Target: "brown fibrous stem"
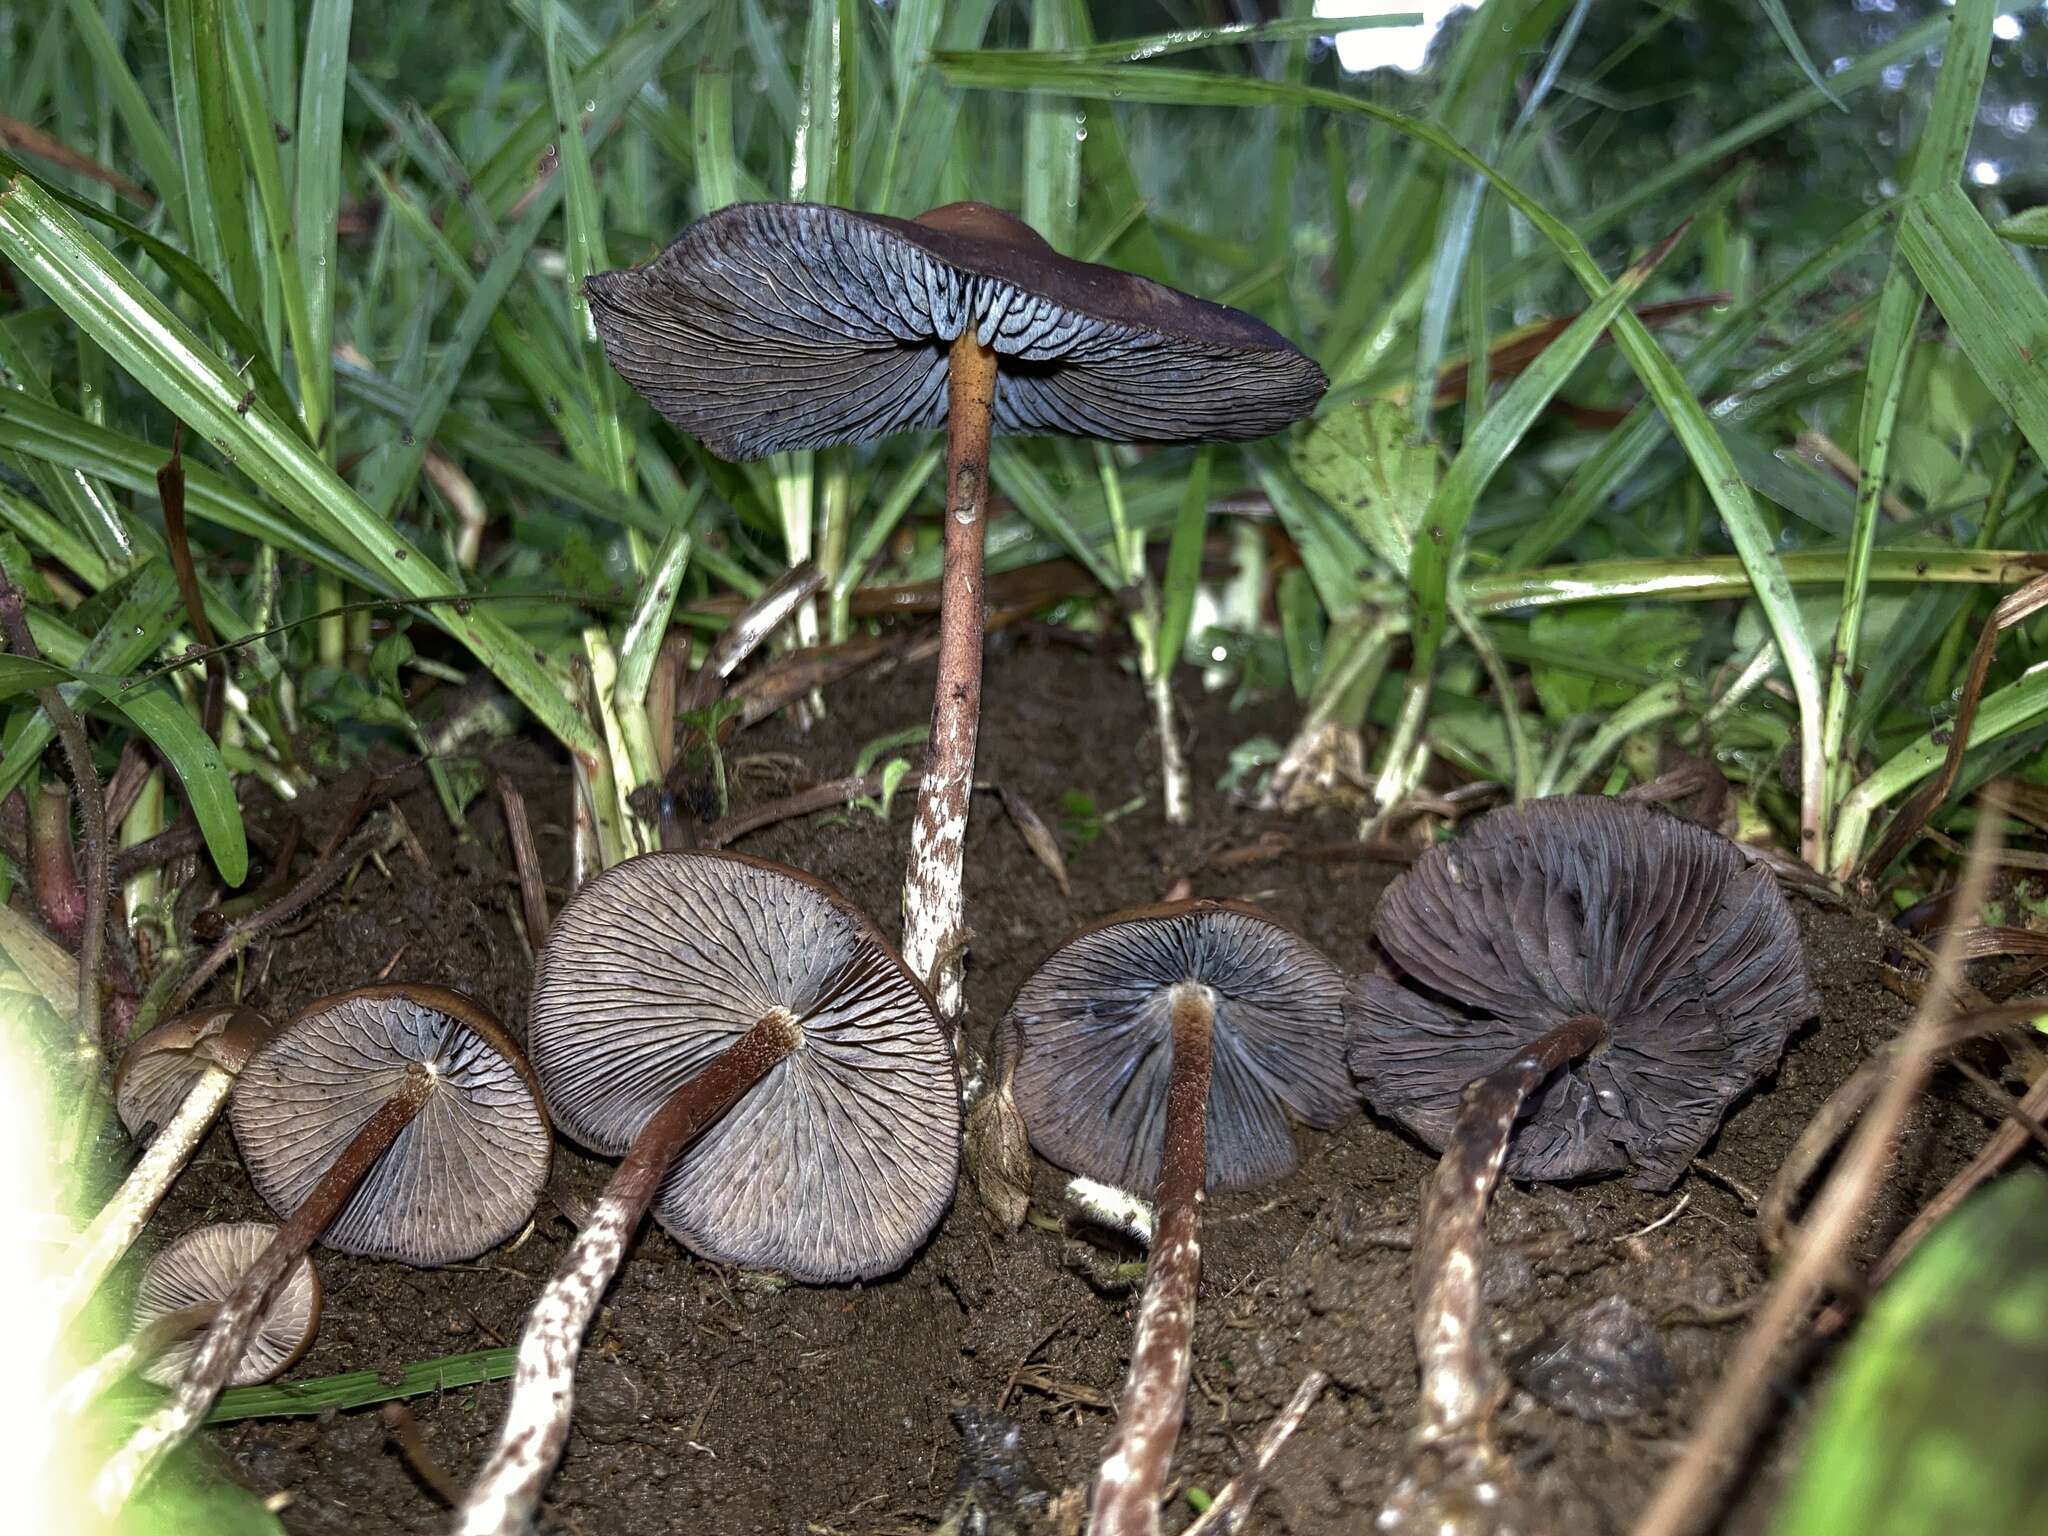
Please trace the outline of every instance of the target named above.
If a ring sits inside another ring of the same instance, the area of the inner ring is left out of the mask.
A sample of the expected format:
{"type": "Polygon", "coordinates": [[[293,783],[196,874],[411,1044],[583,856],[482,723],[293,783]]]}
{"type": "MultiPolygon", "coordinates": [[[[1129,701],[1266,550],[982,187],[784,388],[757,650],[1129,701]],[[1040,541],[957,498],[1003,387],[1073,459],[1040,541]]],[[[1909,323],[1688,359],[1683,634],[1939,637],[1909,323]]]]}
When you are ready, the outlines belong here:
{"type": "Polygon", "coordinates": [[[1596,1016],[1580,1015],[1567,1020],[1464,1089],[1453,1131],[1425,1197],[1414,1262],[1415,1311],[1414,1336],[1420,1375],[1420,1420],[1414,1437],[1418,1465],[1399,1481],[1379,1519],[1380,1530],[1463,1530],[1457,1509],[1493,1503],[1496,1455],[1491,1440],[1491,1418],[1505,1394],[1505,1382],[1487,1350],[1483,1280],[1486,1213],[1505,1161],[1514,1127],[1527,1100],[1553,1073],[1596,1049],[1608,1037],[1605,1023],[1596,1016]]]}
{"type": "Polygon", "coordinates": [[[61,1416],[75,1416],[91,1406],[105,1391],[173,1346],[212,1324],[221,1309],[218,1302],[202,1302],[179,1308],[154,1319],[75,1374],[51,1399],[51,1410],[61,1416]]]}
{"type": "MultiPolygon", "coordinates": [[[[36,689],[36,698],[48,716],[62,746],[77,794],[84,837],[85,873],[85,911],[78,952],[78,998],[75,1025],[82,1051],[93,1057],[100,1051],[100,981],[109,888],[107,824],[101,786],[83,724],[55,686],[36,689]]],[[[29,628],[23,594],[10,580],[0,574],[0,627],[13,654],[33,661],[41,657],[29,628]]]]}
{"type": "Polygon", "coordinates": [[[938,678],[904,888],[904,958],[913,974],[930,986],[941,1015],[956,1034],[962,1007],[962,960],[965,930],[961,882],[977,740],[982,668],[986,503],[997,374],[997,353],[980,344],[971,326],[953,342],[949,354],[949,406],[938,678]]]}
{"type": "Polygon", "coordinates": [[[1116,1429],[1096,1478],[1089,1536],[1157,1536],[1160,1504],[1180,1430],[1190,1372],[1197,1282],[1200,1274],[1199,1220],[1206,1181],[1206,1110],[1211,1075],[1213,999],[1206,986],[1183,982],[1172,992],[1172,1053],[1161,1163],[1156,1193],[1155,1234],[1116,1429]]]}
{"type": "Polygon", "coordinates": [[[768,1072],[797,1049],[803,1036],[798,1019],[778,1008],[759,1019],[746,1033],[664,1101],[640,1132],[557,1271],[532,1308],[519,1345],[506,1417],[496,1446],[458,1508],[455,1530],[465,1536],[493,1533],[515,1536],[530,1529],[543,1491],[567,1441],[573,1407],[574,1375],[583,1337],[633,1235],[677,1157],[768,1072]]]}
{"type": "Polygon", "coordinates": [[[190,1367],[169,1402],[144,1421],[94,1481],[94,1503],[109,1516],[119,1511],[173,1450],[198,1428],[257,1332],[273,1292],[314,1241],[331,1225],[367,1174],[430,1100],[435,1078],[422,1066],[414,1065],[400,1088],[373,1114],[255,1260],[207,1332],[190,1367]]]}

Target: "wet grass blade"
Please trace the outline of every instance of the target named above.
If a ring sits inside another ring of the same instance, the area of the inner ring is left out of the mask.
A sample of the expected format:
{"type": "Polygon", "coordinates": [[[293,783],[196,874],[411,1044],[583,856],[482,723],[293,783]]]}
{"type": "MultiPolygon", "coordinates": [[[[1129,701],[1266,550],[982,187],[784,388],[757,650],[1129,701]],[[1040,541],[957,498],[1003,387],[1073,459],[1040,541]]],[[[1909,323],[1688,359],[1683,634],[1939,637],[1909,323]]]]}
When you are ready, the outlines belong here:
{"type": "Polygon", "coordinates": [[[312,443],[331,458],[330,425],[333,407],[332,342],[336,287],[343,120],[353,0],[313,0],[307,19],[297,131],[293,143],[297,176],[291,230],[304,306],[300,343],[307,354],[299,363],[303,414],[312,443]]]}
{"type": "Polygon", "coordinates": [[[94,0],[66,0],[73,29],[91,57],[96,78],[106,90],[151,188],[162,201],[170,225],[180,231],[189,230],[190,224],[183,177],[176,152],[129,66],[94,0]]]}
{"type": "Polygon", "coordinates": [[[171,0],[166,9],[172,95],[192,225],[192,248],[231,302],[249,313],[257,313],[262,287],[251,231],[243,158],[233,120],[225,37],[224,0],[171,0]]]}

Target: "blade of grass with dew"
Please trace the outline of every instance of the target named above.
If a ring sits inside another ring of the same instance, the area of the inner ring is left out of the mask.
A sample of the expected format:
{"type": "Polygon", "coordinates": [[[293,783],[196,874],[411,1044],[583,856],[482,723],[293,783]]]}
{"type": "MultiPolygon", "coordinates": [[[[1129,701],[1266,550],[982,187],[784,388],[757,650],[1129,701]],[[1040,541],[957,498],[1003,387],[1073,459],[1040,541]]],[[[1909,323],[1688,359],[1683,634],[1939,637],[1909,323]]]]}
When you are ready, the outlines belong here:
{"type": "MultiPolygon", "coordinates": [[[[1669,429],[1654,402],[1645,401],[1610,433],[1574,473],[1542,517],[1518,535],[1502,562],[1512,568],[1531,567],[1545,560],[1597,513],[1648,457],[1669,429]]],[[[1886,204],[1857,218],[1773,286],[1729,314],[1687,358],[1681,368],[1689,390],[1702,393],[1762,333],[1855,254],[1895,215],[1895,204],[1886,204]]]]}
{"type": "Polygon", "coordinates": [[[1981,378],[2023,432],[2039,460],[2048,463],[2048,296],[2018,265],[1959,186],[1952,184],[1909,201],[1899,232],[1900,246],[1981,378]]]}
{"type": "Polygon", "coordinates": [[[1165,666],[1175,665],[1184,653],[1201,574],[1201,565],[1208,524],[1208,496],[1214,457],[1213,446],[1205,445],[1197,450],[1182,483],[1180,506],[1169,542],[1163,585],[1163,601],[1158,640],[1159,653],[1165,666]]]}
{"type": "MultiPolygon", "coordinates": [[[[278,500],[299,522],[374,573],[381,588],[407,597],[446,596],[456,585],[391,529],[292,431],[259,404],[243,410],[239,379],[60,207],[19,177],[0,188],[0,250],[163,405],[217,445],[262,491],[278,500]]],[[[434,620],[476,654],[537,719],[574,752],[596,748],[582,718],[564,701],[556,681],[517,636],[492,615],[436,608],[434,620]]]]}
{"type": "Polygon", "coordinates": [[[178,156],[93,0],[66,0],[74,33],[92,58],[95,77],[106,90],[151,188],[163,203],[168,223],[176,230],[190,232],[190,221],[178,156]]]}
{"type": "MultiPolygon", "coordinates": [[[[1076,135],[1076,103],[1053,96],[1038,96],[1026,105],[1023,153],[1023,220],[1048,240],[1057,251],[1071,249],[1079,193],[1082,140],[1076,135]]],[[[1033,50],[1055,51],[1070,41],[1066,0],[1031,0],[1028,39],[1033,50]]]]}
{"type": "Polygon", "coordinates": [[[193,216],[192,247],[202,264],[212,273],[231,303],[255,314],[261,291],[258,262],[251,234],[246,177],[232,116],[222,0],[169,0],[166,10],[171,91],[189,207],[193,216]]]}
{"type": "MultiPolygon", "coordinates": [[[[1921,297],[1901,239],[1896,245],[1872,329],[1859,424],[1859,480],[1841,608],[1830,659],[1821,751],[1828,763],[1839,765],[1857,668],[1868,587],[1868,571],[1889,464],[1890,442],[1903,391],[1921,297]]],[[[1929,115],[1905,178],[1908,203],[1953,182],[1962,169],[1987,68],[1994,0],[1958,0],[1929,115]]],[[[1823,831],[1831,820],[1835,794],[1846,785],[1846,773],[1837,767],[1824,779],[1823,831]]],[[[1836,865],[1860,856],[1860,848],[1837,853],[1836,865]]]]}

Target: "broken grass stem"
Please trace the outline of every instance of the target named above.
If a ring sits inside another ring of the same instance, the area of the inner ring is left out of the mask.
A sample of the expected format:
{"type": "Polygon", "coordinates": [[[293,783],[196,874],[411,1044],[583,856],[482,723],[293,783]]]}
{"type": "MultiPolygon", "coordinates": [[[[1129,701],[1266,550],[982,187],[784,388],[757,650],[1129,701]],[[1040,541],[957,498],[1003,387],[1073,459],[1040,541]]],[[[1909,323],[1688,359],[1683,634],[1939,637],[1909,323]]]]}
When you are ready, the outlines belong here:
{"type": "Polygon", "coordinates": [[[520,1341],[506,1417],[494,1450],[459,1506],[455,1528],[459,1536],[520,1536],[530,1528],[543,1491],[566,1444],[573,1407],[575,1369],[582,1340],[640,1222],[677,1157],[801,1042],[801,1025],[783,1009],[768,1012],[734,1044],[668,1097],[643,1127],[568,1253],[531,1311],[520,1341]]]}
{"type": "Polygon", "coordinates": [[[1156,1228],[1117,1425],[1096,1482],[1089,1536],[1158,1536],[1160,1502],[1179,1435],[1190,1371],[1196,1289],[1200,1271],[1199,1222],[1207,1171],[1207,1113],[1214,1003],[1205,985],[1182,982],[1172,992],[1172,1055],[1156,1206],[1156,1228]]]}

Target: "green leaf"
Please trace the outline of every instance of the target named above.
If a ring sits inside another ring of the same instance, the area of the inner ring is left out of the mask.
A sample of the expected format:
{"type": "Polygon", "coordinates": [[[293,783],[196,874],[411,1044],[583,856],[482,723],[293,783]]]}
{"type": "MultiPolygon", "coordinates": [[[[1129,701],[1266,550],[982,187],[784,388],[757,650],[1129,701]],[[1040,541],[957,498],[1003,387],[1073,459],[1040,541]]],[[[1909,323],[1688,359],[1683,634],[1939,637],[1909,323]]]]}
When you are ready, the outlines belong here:
{"type": "Polygon", "coordinates": [[[1157,653],[1163,666],[1170,668],[1183,656],[1201,573],[1201,564],[1207,528],[1208,500],[1214,451],[1209,444],[1198,449],[1183,482],[1180,507],[1170,540],[1164,581],[1162,614],[1157,642],[1157,653]]]}
{"type": "Polygon", "coordinates": [[[42,660],[17,656],[10,653],[0,653],[0,700],[75,680],[77,676],[73,671],[42,660]]]}
{"type": "Polygon", "coordinates": [[[2026,436],[2037,457],[2048,461],[2048,295],[2023,271],[1958,186],[1952,184],[1910,200],[1899,233],[1900,246],[1976,370],[2026,436]]]}
{"type": "Polygon", "coordinates": [[[149,739],[179,778],[183,795],[206,840],[208,850],[224,882],[231,887],[241,885],[249,870],[246,836],[232,781],[217,747],[172,690],[162,685],[136,689],[114,688],[106,694],[109,701],[149,739]]]}
{"type": "Polygon", "coordinates": [[[2048,1463],[2038,1453],[2048,1430],[2048,1179],[2021,1169],[1976,1195],[1935,1229],[1874,1301],[1828,1385],[1771,1536],[1916,1536],[1942,1530],[2009,1536],[2048,1529],[2048,1463]]]}
{"type": "Polygon", "coordinates": [[[1762,7],[1788,53],[1814,87],[1828,102],[1839,110],[1846,111],[1846,106],[1826,84],[1800,39],[1782,0],[1761,0],[1762,7]]]}
{"type": "Polygon", "coordinates": [[[298,123],[293,145],[297,175],[291,231],[305,307],[301,345],[310,356],[300,364],[300,381],[313,387],[301,404],[313,442],[331,453],[328,431],[333,405],[331,355],[338,258],[338,241],[343,117],[353,0],[312,0],[307,20],[298,123]]]}
{"type": "Polygon", "coordinates": [[[1343,515],[1388,572],[1405,572],[1415,536],[1437,487],[1437,447],[1414,430],[1406,411],[1392,401],[1374,398],[1320,416],[1293,450],[1293,463],[1303,482],[1343,515]]]}
{"type": "Polygon", "coordinates": [[[67,0],[73,30],[91,56],[97,81],[105,87],[152,188],[162,201],[172,227],[189,231],[190,224],[178,156],[127,63],[95,0],[67,0]]]}
{"type": "MultiPolygon", "coordinates": [[[[1702,632],[1699,621],[1685,613],[1613,603],[1596,603],[1539,612],[1528,625],[1531,644],[1551,648],[1567,658],[1578,656],[1597,658],[1603,665],[1636,669],[1661,677],[1672,673],[1702,632]]],[[[1619,708],[1644,689],[1638,681],[1614,681],[1577,670],[1567,662],[1563,665],[1531,664],[1531,671],[1538,700],[1547,716],[1557,722],[1594,710],[1607,711],[1619,708]]]]}
{"type": "Polygon", "coordinates": [[[254,310],[261,292],[256,254],[252,244],[245,172],[231,113],[232,105],[224,38],[223,0],[171,0],[166,12],[173,102],[192,224],[192,247],[230,300],[254,310]]]}
{"type": "Polygon", "coordinates": [[[2048,204],[2042,204],[2004,220],[1995,229],[2001,239],[2031,246],[2048,246],[2048,204]]]}

